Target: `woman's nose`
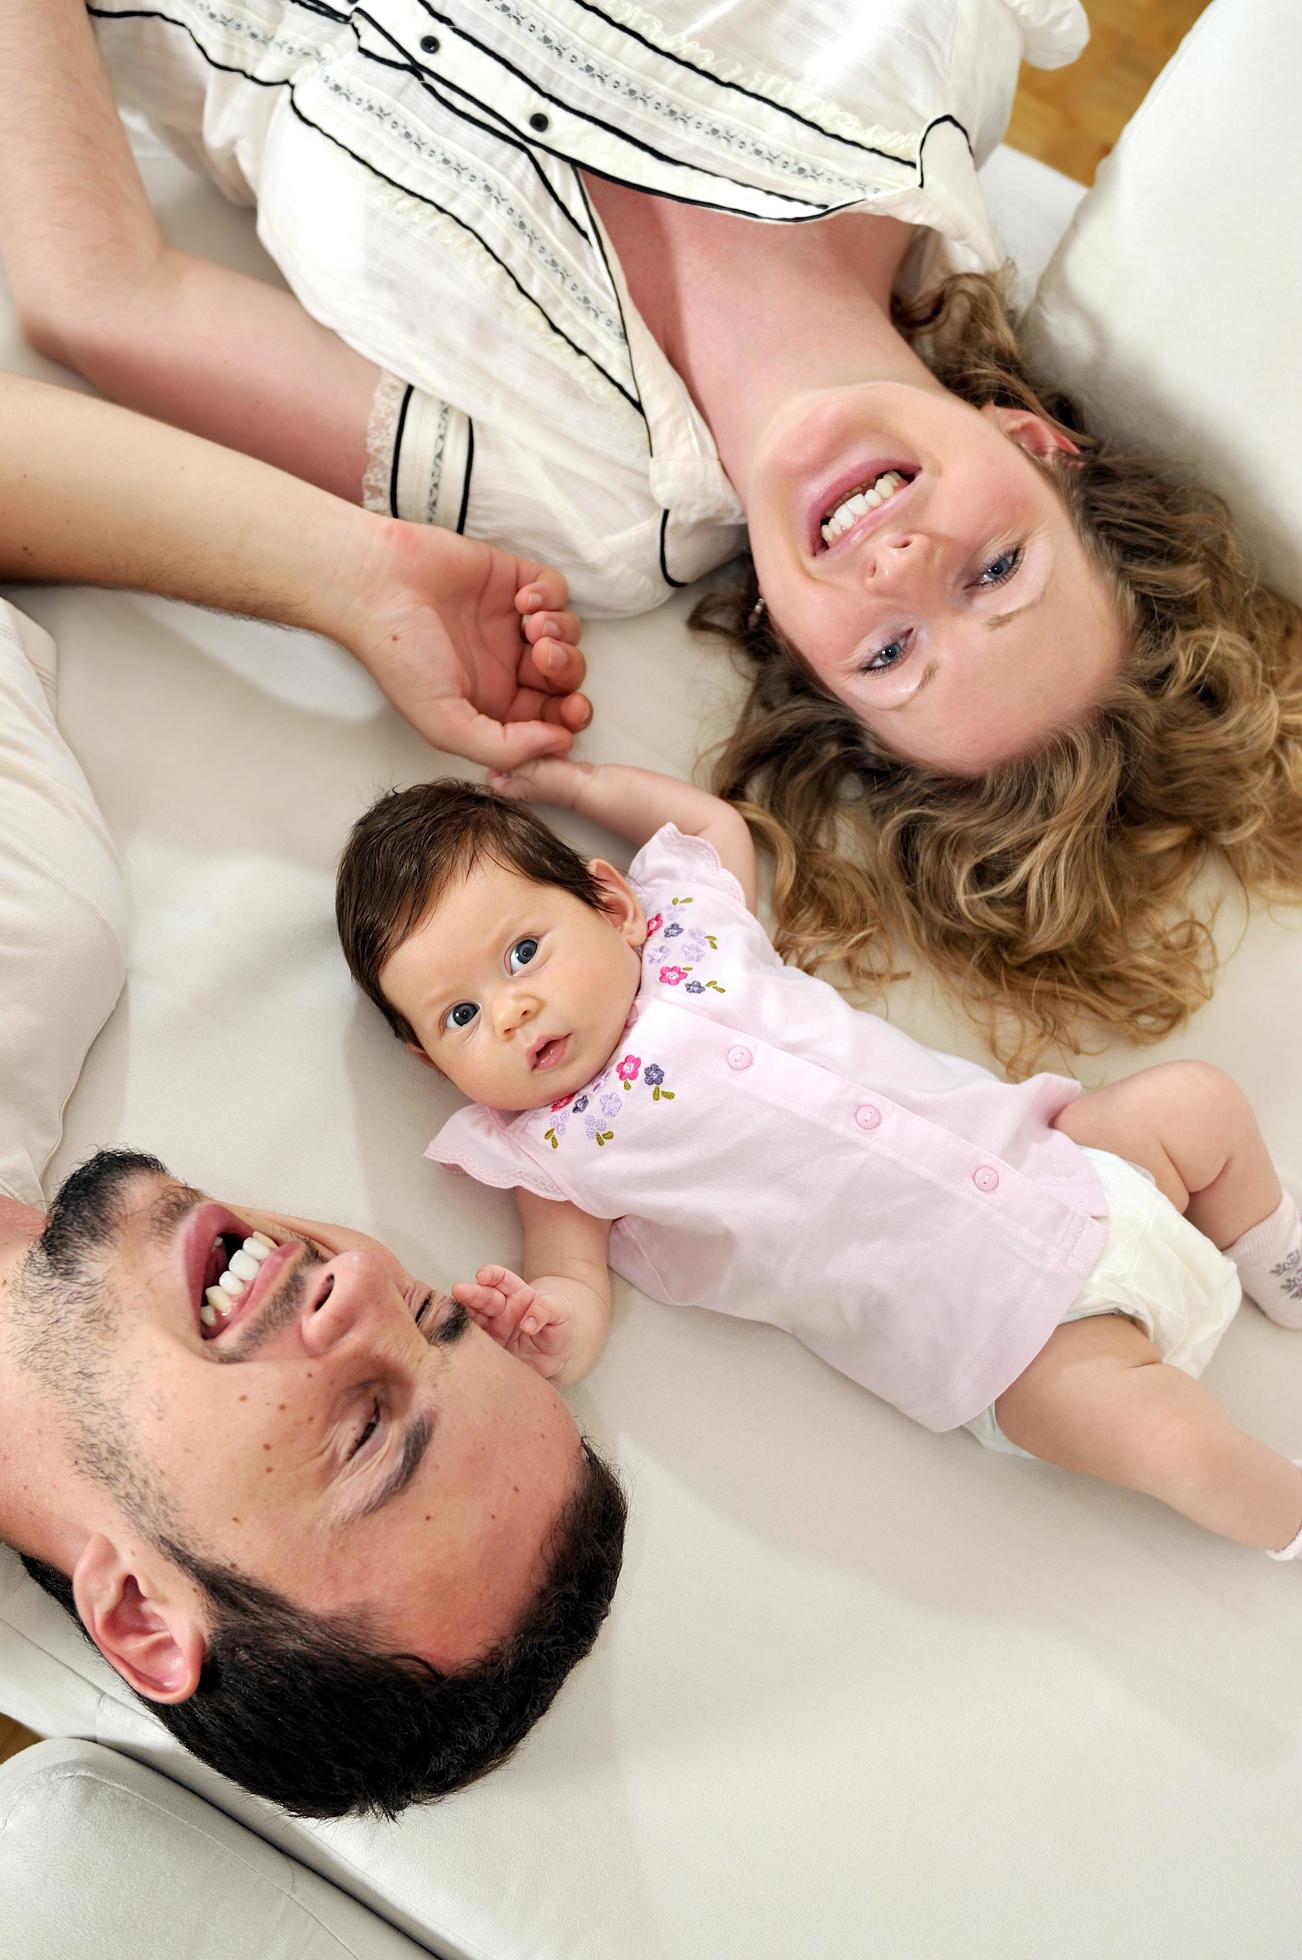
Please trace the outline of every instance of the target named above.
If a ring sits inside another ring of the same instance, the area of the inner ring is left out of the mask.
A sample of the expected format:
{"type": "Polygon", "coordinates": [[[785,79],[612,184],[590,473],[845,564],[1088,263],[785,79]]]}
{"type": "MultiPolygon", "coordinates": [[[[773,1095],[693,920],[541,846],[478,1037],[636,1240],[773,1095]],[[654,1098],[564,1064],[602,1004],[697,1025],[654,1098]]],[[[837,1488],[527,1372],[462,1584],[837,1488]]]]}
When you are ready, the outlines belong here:
{"type": "Polygon", "coordinates": [[[871,536],[866,540],[861,561],[861,569],[866,579],[877,584],[890,581],[899,576],[911,574],[918,569],[925,555],[920,537],[913,533],[902,533],[879,538],[871,536]]]}

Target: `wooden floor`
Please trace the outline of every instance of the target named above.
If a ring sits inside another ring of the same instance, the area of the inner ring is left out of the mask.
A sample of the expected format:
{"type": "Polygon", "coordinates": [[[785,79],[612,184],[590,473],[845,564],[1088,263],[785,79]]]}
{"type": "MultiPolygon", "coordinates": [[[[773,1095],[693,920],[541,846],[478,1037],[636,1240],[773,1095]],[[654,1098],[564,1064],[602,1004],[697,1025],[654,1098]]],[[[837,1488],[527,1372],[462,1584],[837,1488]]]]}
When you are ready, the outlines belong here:
{"type": "MultiPolygon", "coordinates": [[[[1085,0],[1092,31],[1091,42],[1078,62],[1064,70],[1046,72],[1025,67],[1007,138],[1008,142],[1085,184],[1092,183],[1095,172],[1160,71],[1206,5],[1206,0],[1085,0]]],[[[0,1762],[38,1738],[0,1714],[0,1762]]]]}
{"type": "Polygon", "coordinates": [[[1078,61],[1063,70],[1045,71],[1024,67],[1007,139],[1008,143],[1087,185],[1153,81],[1205,7],[1206,0],[1084,0],[1092,31],[1090,42],[1078,61]]]}
{"type": "Polygon", "coordinates": [[[39,1739],[28,1730],[4,1715],[0,1715],[0,1762],[6,1760],[31,1743],[39,1739]]]}

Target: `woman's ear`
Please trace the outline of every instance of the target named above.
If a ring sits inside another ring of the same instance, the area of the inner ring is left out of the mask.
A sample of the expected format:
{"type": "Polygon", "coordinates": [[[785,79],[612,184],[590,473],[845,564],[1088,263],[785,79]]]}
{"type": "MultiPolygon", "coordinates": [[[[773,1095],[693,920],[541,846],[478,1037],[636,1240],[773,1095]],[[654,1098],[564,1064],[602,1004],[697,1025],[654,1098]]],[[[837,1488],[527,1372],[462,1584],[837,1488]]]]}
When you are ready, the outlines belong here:
{"type": "Polygon", "coordinates": [[[180,1703],[196,1691],[208,1645],[190,1585],[174,1568],[140,1569],[107,1537],[97,1533],[88,1540],[72,1574],[74,1600],[83,1625],[104,1657],[140,1696],[161,1703],[180,1703]]]}
{"type": "Polygon", "coordinates": [[[1028,411],[992,403],[984,404],[980,411],[1026,452],[1044,462],[1052,462],[1064,457],[1079,458],[1080,452],[1072,438],[1047,419],[1028,411]]]}
{"type": "Polygon", "coordinates": [[[610,922],[631,947],[639,949],[646,938],[645,915],[627,880],[607,861],[598,858],[588,861],[587,868],[601,890],[602,909],[610,922]]]}

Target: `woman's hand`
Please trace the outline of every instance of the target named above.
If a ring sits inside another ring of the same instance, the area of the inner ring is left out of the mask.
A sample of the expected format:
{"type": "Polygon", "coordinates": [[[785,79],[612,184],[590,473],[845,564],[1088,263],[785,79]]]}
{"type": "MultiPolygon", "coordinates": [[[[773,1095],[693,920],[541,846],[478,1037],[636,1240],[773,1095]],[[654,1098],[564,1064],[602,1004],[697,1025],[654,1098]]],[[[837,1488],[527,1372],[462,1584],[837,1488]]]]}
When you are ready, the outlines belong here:
{"type": "Polygon", "coordinates": [[[564,606],[568,588],[559,572],[449,531],[359,514],[356,551],[344,557],[321,603],[320,627],[361,659],[398,711],[436,748],[507,771],[540,756],[563,754],[591,718],[591,703],[578,691],[586,669],[578,644],[582,622],[564,606]]]}

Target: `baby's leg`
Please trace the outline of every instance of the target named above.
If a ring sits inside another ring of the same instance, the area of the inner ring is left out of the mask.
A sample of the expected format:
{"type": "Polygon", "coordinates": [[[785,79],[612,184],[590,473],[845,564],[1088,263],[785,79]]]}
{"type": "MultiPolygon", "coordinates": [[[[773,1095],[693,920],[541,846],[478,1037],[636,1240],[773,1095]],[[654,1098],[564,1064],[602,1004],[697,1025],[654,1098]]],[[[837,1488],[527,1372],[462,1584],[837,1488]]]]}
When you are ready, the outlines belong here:
{"type": "Polygon", "coordinates": [[[1302,1469],[1237,1428],[1200,1383],[1160,1361],[1152,1344],[1131,1320],[1109,1314],[1060,1325],[1039,1355],[996,1403],[996,1417],[1007,1438],[1046,1461],[1152,1495],[1201,1526],[1243,1545],[1273,1552],[1290,1545],[1302,1526],[1302,1469]]]}
{"type": "Polygon", "coordinates": [[[1238,1084],[1220,1070],[1204,1063],[1178,1062],[1151,1067],[1106,1088],[1084,1093],[1061,1113],[1056,1126],[1078,1143],[1106,1149],[1150,1171],[1164,1195],[1219,1247],[1226,1247],[1269,1214],[1279,1202],[1282,1190],[1254,1114],[1238,1084]]]}
{"type": "Polygon", "coordinates": [[[1163,1194],[1233,1260],[1245,1292],[1280,1324],[1302,1328],[1302,1226],[1294,1200],[1283,1193],[1254,1114],[1241,1089],[1223,1072],[1205,1063],[1179,1062],[1152,1067],[1102,1090],[1084,1093],[1061,1113],[1056,1126],[1078,1143],[1108,1150],[1150,1170],[1163,1194]]]}

